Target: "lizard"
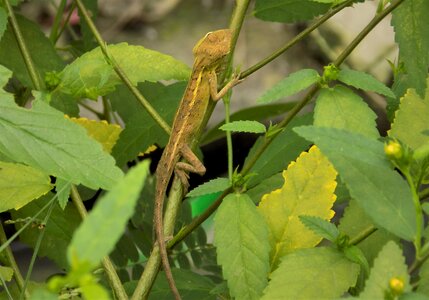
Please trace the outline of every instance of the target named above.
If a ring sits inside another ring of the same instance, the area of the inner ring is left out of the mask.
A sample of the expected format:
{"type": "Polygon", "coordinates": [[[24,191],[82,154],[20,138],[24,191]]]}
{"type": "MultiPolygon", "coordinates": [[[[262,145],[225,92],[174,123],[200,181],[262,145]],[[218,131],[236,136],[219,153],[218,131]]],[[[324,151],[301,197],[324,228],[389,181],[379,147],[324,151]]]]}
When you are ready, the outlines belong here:
{"type": "Polygon", "coordinates": [[[203,164],[192,151],[190,144],[200,131],[210,99],[217,101],[223,97],[227,91],[239,82],[239,77],[235,76],[218,93],[217,82],[217,74],[222,64],[223,58],[229,54],[231,46],[232,31],[228,29],[221,29],[206,34],[193,48],[194,62],[190,78],[175,115],[169,140],[163,152],[155,172],[157,181],[156,186],[154,212],[154,226],[163,268],[175,299],[181,299],[173,278],[167,254],[163,223],[163,209],[165,196],[169,182],[174,173],[181,181],[185,191],[189,186],[187,172],[192,172],[203,176],[206,170],[203,164]]]}

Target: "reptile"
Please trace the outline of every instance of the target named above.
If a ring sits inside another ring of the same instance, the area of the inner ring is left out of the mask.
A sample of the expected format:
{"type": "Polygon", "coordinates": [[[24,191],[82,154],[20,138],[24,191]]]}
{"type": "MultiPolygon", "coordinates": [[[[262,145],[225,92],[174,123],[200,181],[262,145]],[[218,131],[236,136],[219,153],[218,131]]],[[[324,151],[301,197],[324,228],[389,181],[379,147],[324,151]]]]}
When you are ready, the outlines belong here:
{"type": "Polygon", "coordinates": [[[185,191],[189,186],[187,172],[192,172],[203,176],[206,170],[203,164],[192,151],[190,144],[197,136],[202,126],[203,121],[210,99],[216,101],[222,98],[226,92],[240,81],[237,75],[218,92],[217,83],[217,75],[223,63],[223,59],[230,51],[232,33],[230,29],[223,29],[207,33],[193,48],[194,62],[190,78],[173,121],[170,137],[157,166],[156,173],[157,180],[155,198],[154,221],[155,231],[163,268],[175,299],[181,299],[173,278],[167,254],[163,223],[163,209],[167,188],[173,173],[179,178],[185,191]]]}

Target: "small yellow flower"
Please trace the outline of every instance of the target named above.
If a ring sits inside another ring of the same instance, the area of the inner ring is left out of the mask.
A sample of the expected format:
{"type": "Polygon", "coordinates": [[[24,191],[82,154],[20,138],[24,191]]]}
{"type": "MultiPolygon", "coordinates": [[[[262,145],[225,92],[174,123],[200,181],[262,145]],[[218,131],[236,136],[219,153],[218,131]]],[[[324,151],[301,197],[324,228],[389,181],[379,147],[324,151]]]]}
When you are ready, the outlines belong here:
{"type": "Polygon", "coordinates": [[[404,282],[401,278],[395,277],[394,277],[389,280],[389,286],[394,295],[398,295],[402,294],[404,290],[404,282]]]}

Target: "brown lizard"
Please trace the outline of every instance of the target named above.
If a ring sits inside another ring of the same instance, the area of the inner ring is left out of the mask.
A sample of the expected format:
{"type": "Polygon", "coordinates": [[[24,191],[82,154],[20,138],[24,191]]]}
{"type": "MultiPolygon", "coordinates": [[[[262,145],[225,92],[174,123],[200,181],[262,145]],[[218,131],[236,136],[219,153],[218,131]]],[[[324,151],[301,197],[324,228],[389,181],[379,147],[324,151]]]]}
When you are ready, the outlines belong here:
{"type": "Polygon", "coordinates": [[[157,180],[156,187],[154,218],[154,225],[162,263],[170,288],[177,300],[181,298],[174,281],[168,259],[165,241],[163,223],[163,207],[166,190],[173,173],[181,180],[185,191],[189,187],[187,171],[203,175],[206,170],[204,166],[192,151],[190,144],[193,139],[200,130],[210,99],[216,101],[223,97],[228,90],[239,82],[238,77],[234,77],[221,91],[217,92],[217,73],[222,63],[222,59],[230,52],[232,32],[228,28],[207,33],[194,47],[193,52],[195,58],[191,76],[175,116],[170,137],[157,166],[156,173],[157,180]],[[183,159],[187,162],[178,161],[183,159]]]}

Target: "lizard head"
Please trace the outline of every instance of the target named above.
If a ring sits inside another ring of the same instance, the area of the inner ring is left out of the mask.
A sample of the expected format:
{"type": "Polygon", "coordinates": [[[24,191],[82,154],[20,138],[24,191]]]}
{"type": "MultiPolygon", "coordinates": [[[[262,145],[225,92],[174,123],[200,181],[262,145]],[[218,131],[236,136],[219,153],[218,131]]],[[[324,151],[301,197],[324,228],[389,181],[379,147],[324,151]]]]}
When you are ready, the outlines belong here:
{"type": "Polygon", "coordinates": [[[209,66],[216,63],[227,55],[230,51],[232,32],[230,29],[223,29],[207,33],[195,46],[193,49],[193,53],[195,58],[203,60],[205,65],[209,66]]]}

